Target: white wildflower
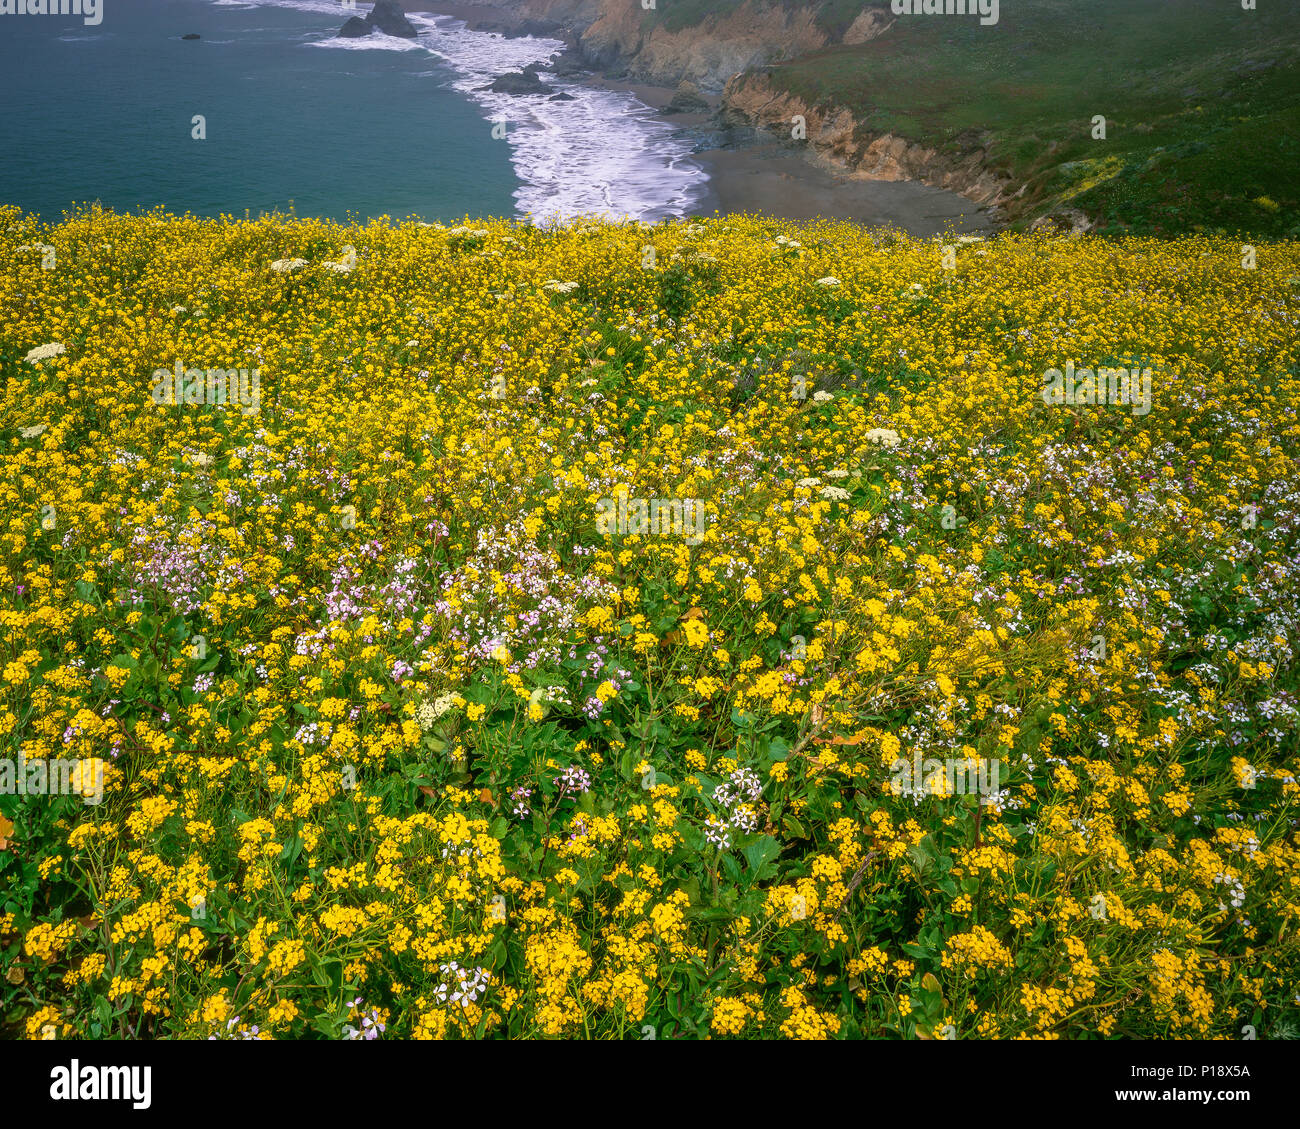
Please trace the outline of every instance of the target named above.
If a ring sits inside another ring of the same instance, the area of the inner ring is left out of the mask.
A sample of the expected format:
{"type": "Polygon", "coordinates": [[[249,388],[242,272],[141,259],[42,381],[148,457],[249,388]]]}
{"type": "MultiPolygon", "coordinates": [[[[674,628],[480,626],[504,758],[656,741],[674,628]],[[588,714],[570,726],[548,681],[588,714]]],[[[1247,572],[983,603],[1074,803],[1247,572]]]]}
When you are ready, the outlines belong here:
{"type": "Polygon", "coordinates": [[[24,361],[33,364],[45,361],[66,352],[64,345],[57,343],[51,343],[31,349],[25,356],[24,361]]]}

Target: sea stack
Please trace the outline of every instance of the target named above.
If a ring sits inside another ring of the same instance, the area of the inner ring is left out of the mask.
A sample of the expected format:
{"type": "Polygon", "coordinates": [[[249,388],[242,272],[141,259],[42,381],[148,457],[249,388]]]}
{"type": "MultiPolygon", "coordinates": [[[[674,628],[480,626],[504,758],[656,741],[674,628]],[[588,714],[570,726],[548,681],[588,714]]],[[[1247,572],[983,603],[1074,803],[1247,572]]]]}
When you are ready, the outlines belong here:
{"type": "Polygon", "coordinates": [[[402,4],[395,0],[377,0],[366,18],[367,22],[386,34],[406,38],[415,38],[418,32],[407,19],[402,4]]]}
{"type": "Polygon", "coordinates": [[[374,30],[374,26],[361,18],[355,16],[348,19],[335,37],[356,38],[363,37],[370,34],[374,30]]]}

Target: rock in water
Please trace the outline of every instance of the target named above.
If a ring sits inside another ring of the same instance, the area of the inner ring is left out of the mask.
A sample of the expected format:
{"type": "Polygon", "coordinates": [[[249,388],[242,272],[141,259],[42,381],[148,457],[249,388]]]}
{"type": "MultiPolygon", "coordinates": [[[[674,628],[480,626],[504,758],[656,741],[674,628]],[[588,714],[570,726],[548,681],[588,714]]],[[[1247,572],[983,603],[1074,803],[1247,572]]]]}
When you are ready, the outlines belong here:
{"type": "Polygon", "coordinates": [[[373,8],[366,18],[366,21],[384,33],[398,37],[413,38],[417,37],[417,31],[406,18],[402,4],[395,0],[376,0],[373,8]]]}
{"type": "Polygon", "coordinates": [[[581,58],[571,53],[566,53],[551,61],[545,68],[548,72],[558,77],[569,77],[588,73],[590,68],[584,64],[581,58]]]}
{"type": "Polygon", "coordinates": [[[536,70],[530,66],[521,72],[507,73],[499,76],[489,86],[482,88],[494,92],[518,95],[539,94],[554,94],[553,89],[541,81],[536,70]]]}
{"type": "Polygon", "coordinates": [[[369,35],[375,27],[359,17],[351,17],[345,23],[338,33],[337,37],[357,38],[369,35]]]}
{"type": "Polygon", "coordinates": [[[202,37],[196,33],[187,33],[180,38],[183,40],[198,40],[202,37]]]}

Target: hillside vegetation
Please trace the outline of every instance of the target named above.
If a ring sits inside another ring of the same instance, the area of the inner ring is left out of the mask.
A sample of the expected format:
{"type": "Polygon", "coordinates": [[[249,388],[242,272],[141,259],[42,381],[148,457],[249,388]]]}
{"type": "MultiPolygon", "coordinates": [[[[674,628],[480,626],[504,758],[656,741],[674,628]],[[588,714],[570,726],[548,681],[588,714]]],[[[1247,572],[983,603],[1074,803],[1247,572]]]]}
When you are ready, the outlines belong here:
{"type": "Polygon", "coordinates": [[[1300,885],[1296,832],[1300,530],[1300,243],[1262,243],[1249,270],[1236,240],[1005,237],[960,243],[947,270],[939,245],[827,222],[807,228],[740,217],[694,224],[387,224],[348,228],[279,216],[252,222],[80,212],[53,228],[0,209],[0,786],[0,994],[0,1026],[31,1038],[100,1037],[1188,1037],[1294,1037],[1300,885]],[[1040,393],[1051,368],[1122,367],[1149,382],[1139,403],[1052,402],[1040,393]],[[11,787],[19,757],[30,767],[76,758],[69,791],[11,787]],[[213,370],[240,371],[240,402],[213,398],[213,370]],[[971,770],[989,787],[957,789],[971,770]]]}
{"type": "Polygon", "coordinates": [[[773,87],[818,108],[843,107],[852,114],[863,143],[887,133],[958,157],[974,152],[1009,185],[1008,217],[1018,226],[1066,208],[1082,210],[1106,232],[1161,235],[1202,231],[1265,239],[1300,235],[1300,7],[1268,1],[1246,12],[1233,0],[1005,0],[995,26],[981,26],[978,16],[897,16],[883,0],[800,3],[789,0],[672,0],[647,11],[606,0],[521,0],[516,10],[547,15],[575,26],[602,65],[622,67],[640,81],[700,80],[720,88],[734,68],[767,73],[773,87]],[[844,41],[872,12],[880,14],[865,43],[844,41]],[[1106,139],[1094,139],[1094,117],[1105,117],[1106,139]]]}
{"type": "MultiPolygon", "coordinates": [[[[1011,211],[1022,220],[1067,206],[1082,209],[1107,231],[1152,234],[1205,231],[1265,238],[1300,234],[1300,7],[1264,4],[1255,12],[1223,0],[1019,0],[1001,4],[998,24],[984,28],[975,17],[899,17],[887,33],[862,45],[834,46],[770,69],[771,83],[812,103],[830,103],[850,108],[865,134],[888,133],[959,152],[976,144],[988,148],[991,167],[1027,191],[1011,211]],[[1106,140],[1093,140],[1093,118],[1106,117],[1106,140]]],[[[845,5],[826,5],[818,19],[844,24],[845,5]]]]}

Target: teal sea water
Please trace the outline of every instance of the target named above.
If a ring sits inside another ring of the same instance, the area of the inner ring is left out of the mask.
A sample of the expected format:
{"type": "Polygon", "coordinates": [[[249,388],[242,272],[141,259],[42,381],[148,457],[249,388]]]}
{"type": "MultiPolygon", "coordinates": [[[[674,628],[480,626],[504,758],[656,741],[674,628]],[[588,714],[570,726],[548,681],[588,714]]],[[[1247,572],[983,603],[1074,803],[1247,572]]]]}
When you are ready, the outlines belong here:
{"type": "Polygon", "coordinates": [[[466,76],[424,45],[397,40],[358,50],[329,42],[346,15],[340,4],[261,5],[202,0],[102,0],[103,20],[88,27],[80,16],[0,15],[0,82],[6,108],[0,115],[0,203],[16,204],[53,222],[73,204],[97,200],[121,212],[165,206],[169,212],[212,215],[294,209],[299,216],[420,218],[432,222],[517,214],[520,185],[510,144],[494,139],[483,109],[453,85],[466,76]],[[192,139],[192,118],[200,114],[206,118],[206,140],[192,139]],[[179,39],[189,31],[202,35],[198,42],[179,39]]]}

